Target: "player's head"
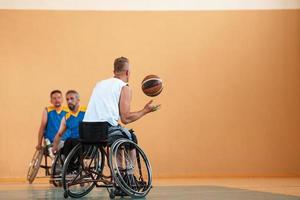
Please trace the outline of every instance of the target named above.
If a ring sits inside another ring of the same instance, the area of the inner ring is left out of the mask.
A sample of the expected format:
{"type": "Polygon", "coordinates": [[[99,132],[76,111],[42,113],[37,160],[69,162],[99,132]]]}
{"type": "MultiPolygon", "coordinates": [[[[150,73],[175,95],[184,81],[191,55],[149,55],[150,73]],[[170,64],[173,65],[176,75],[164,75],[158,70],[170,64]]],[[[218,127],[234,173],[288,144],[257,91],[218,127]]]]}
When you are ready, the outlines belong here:
{"type": "Polygon", "coordinates": [[[129,59],[125,57],[119,57],[114,60],[114,72],[115,76],[119,77],[124,78],[125,82],[128,82],[129,80],[130,72],[129,59]]]}
{"type": "Polygon", "coordinates": [[[52,92],[51,90],[50,97],[50,101],[52,105],[56,107],[60,107],[62,105],[63,101],[62,92],[59,90],[53,90],[52,92]]]}
{"type": "Polygon", "coordinates": [[[68,90],[66,93],[66,99],[68,106],[69,109],[73,111],[74,111],[77,106],[79,105],[80,97],[78,92],[74,90],[68,90]]]}

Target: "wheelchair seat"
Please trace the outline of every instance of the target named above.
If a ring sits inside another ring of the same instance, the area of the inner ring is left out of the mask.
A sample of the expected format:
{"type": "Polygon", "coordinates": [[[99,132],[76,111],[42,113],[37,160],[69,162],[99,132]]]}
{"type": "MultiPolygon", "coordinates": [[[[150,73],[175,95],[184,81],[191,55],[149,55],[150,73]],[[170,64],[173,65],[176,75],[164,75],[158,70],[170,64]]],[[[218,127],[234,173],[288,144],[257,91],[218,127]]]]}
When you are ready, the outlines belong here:
{"type": "Polygon", "coordinates": [[[108,122],[81,122],[79,125],[79,141],[84,144],[95,145],[107,146],[108,136],[108,129],[110,125],[108,122]]]}

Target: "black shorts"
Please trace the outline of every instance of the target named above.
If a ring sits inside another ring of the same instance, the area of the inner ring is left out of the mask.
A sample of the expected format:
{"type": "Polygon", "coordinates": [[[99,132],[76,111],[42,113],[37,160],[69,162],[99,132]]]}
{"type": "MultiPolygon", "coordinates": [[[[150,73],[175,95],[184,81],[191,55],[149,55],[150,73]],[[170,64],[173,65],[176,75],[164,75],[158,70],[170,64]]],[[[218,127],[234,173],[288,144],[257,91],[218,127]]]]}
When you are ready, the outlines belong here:
{"type": "Polygon", "coordinates": [[[64,145],[62,149],[62,152],[65,156],[66,158],[68,155],[72,150],[79,142],[78,138],[68,138],[64,143],[64,145]]]}

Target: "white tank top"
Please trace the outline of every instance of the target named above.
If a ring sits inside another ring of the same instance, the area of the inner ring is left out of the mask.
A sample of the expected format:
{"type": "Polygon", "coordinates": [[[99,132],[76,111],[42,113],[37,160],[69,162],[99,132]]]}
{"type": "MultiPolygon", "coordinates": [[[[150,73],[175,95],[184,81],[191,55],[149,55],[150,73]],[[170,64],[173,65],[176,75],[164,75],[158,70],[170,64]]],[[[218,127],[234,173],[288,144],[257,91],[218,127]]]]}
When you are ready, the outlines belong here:
{"type": "Polygon", "coordinates": [[[98,82],[94,88],[88,104],[88,105],[83,121],[86,122],[108,122],[113,126],[117,126],[120,118],[119,109],[119,101],[122,88],[127,84],[123,81],[119,79],[115,78],[111,78],[98,82]]]}

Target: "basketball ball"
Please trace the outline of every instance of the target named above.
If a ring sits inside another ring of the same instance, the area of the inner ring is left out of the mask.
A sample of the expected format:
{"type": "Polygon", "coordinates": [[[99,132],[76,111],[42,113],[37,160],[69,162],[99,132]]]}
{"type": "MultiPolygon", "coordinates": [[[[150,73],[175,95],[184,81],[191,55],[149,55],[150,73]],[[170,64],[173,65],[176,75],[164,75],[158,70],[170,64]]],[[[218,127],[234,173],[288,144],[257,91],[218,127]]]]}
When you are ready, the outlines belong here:
{"type": "Polygon", "coordinates": [[[145,77],[142,82],[142,91],[148,96],[153,97],[158,95],[162,92],[163,86],[162,81],[159,76],[153,75],[149,75],[145,77]]]}

